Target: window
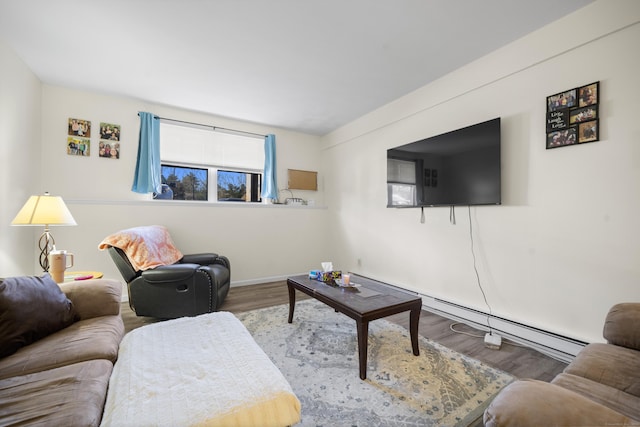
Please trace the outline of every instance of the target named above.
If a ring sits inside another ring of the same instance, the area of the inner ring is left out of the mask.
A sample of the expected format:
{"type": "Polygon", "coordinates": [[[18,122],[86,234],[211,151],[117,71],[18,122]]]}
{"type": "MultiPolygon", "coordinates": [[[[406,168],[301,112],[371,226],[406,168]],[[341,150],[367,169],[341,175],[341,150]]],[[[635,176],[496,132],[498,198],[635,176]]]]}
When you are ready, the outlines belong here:
{"type": "Polygon", "coordinates": [[[416,165],[415,161],[410,161],[398,159],[387,159],[387,184],[388,200],[389,206],[414,206],[416,203],[416,165]]]}
{"type": "Polygon", "coordinates": [[[222,170],[217,170],[217,201],[240,201],[257,202],[261,201],[260,192],[262,181],[262,174],[256,173],[250,173],[222,170]]]}
{"type": "Polygon", "coordinates": [[[412,185],[396,184],[388,183],[387,186],[388,196],[388,200],[390,200],[390,206],[416,206],[416,186],[412,185]]]}
{"type": "Polygon", "coordinates": [[[208,200],[208,169],[162,164],[161,168],[162,180],[162,192],[158,194],[154,193],[154,199],[175,200],[200,200],[204,201],[208,200]]]}
{"type": "Polygon", "coordinates": [[[225,132],[213,127],[178,123],[162,118],[160,126],[160,138],[163,192],[159,194],[154,194],[154,199],[177,200],[194,200],[228,202],[261,202],[260,196],[264,163],[264,137],[235,131],[225,132]]]}

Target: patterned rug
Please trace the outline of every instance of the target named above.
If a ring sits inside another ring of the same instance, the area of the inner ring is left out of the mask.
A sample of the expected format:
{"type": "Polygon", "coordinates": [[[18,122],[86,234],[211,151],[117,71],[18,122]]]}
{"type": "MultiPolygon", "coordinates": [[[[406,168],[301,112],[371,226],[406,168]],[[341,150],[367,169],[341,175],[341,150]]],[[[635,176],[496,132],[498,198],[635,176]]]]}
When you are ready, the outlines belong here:
{"type": "Polygon", "coordinates": [[[293,324],[287,324],[288,304],[237,314],[257,342],[286,377],[302,404],[302,420],[300,426],[466,426],[476,423],[495,394],[513,380],[512,376],[483,364],[422,337],[419,341],[420,356],[412,355],[409,330],[383,319],[369,323],[369,339],[367,380],[359,380],[356,322],[314,299],[296,302],[293,324]]]}

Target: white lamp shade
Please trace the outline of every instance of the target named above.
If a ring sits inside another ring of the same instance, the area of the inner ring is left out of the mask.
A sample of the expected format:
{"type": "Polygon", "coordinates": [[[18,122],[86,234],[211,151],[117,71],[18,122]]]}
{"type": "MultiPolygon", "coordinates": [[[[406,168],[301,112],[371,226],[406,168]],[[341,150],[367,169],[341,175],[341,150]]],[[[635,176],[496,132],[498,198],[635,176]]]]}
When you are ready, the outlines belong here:
{"type": "Polygon", "coordinates": [[[14,225],[78,225],[60,196],[52,196],[47,193],[45,195],[31,196],[10,224],[14,225]]]}

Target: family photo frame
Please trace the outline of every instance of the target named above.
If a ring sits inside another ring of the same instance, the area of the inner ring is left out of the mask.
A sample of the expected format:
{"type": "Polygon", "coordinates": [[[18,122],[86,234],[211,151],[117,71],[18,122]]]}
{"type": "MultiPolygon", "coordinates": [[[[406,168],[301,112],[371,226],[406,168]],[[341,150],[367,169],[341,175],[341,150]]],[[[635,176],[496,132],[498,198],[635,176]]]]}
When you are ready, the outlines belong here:
{"type": "Polygon", "coordinates": [[[73,118],[68,118],[68,130],[66,144],[66,150],[68,155],[86,157],[90,155],[91,122],[89,120],[73,118]]]}
{"type": "Polygon", "coordinates": [[[99,150],[98,155],[103,158],[119,159],[120,155],[120,136],[121,126],[117,124],[102,122],[100,124],[100,138],[98,150],[99,150]]]}
{"type": "Polygon", "coordinates": [[[546,148],[549,149],[569,146],[598,141],[599,137],[599,97],[600,93],[599,82],[596,82],[568,90],[547,97],[546,130],[546,148]]]}
{"type": "MultiPolygon", "coordinates": [[[[89,157],[91,153],[92,126],[89,120],[74,118],[68,118],[68,127],[66,145],[66,150],[67,154],[72,156],[89,157]]],[[[98,156],[103,158],[120,159],[121,127],[119,124],[100,122],[99,132],[93,132],[99,134],[98,152],[98,156]]]]}

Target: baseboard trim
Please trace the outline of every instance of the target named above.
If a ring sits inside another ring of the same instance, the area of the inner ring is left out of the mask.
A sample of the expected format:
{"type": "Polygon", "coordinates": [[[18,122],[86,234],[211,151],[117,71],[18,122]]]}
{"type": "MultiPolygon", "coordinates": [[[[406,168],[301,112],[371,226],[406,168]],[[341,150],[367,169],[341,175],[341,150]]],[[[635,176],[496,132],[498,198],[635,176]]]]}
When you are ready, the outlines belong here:
{"type": "MultiPolygon", "coordinates": [[[[470,326],[483,331],[489,331],[487,323],[491,324],[491,329],[504,338],[514,342],[534,349],[557,360],[570,363],[578,353],[587,343],[493,315],[445,300],[424,294],[420,294],[423,300],[423,309],[453,320],[464,323],[470,326]]],[[[299,273],[234,281],[230,282],[232,287],[247,286],[282,281],[286,281],[288,277],[306,273],[299,273]]]]}
{"type": "MultiPolygon", "coordinates": [[[[230,286],[233,287],[237,287],[269,283],[281,281],[285,281],[291,276],[304,274],[306,273],[298,273],[294,274],[291,274],[279,276],[266,277],[244,280],[235,281],[231,281],[230,286]]],[[[128,302],[127,284],[123,281],[123,290],[122,295],[121,302],[128,302]]]]}
{"type": "Polygon", "coordinates": [[[423,309],[462,323],[483,331],[489,331],[488,323],[494,332],[516,343],[530,347],[557,360],[569,363],[574,359],[577,354],[587,343],[546,331],[470,308],[444,300],[426,295],[421,295],[423,299],[423,309]]]}
{"type": "Polygon", "coordinates": [[[303,273],[298,273],[283,275],[267,277],[256,278],[252,279],[235,281],[232,280],[230,286],[232,287],[236,287],[261,284],[282,281],[286,281],[290,277],[298,275],[307,274],[308,272],[303,273]]]}

